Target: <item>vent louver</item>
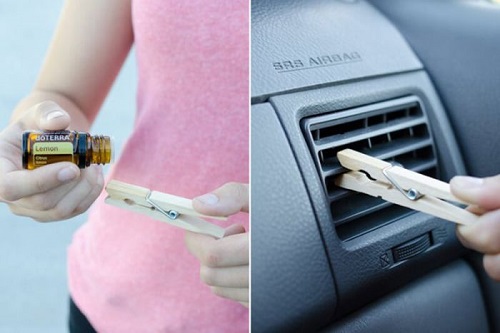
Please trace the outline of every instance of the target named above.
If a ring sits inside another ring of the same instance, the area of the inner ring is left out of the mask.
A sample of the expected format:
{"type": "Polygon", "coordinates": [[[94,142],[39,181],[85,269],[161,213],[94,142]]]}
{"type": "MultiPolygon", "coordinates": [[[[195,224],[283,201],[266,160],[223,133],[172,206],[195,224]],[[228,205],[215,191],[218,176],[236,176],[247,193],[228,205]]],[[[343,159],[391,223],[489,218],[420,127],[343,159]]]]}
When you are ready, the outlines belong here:
{"type": "Polygon", "coordinates": [[[302,123],[308,143],[320,174],[330,206],[332,219],[340,239],[347,240],[367,232],[409,214],[410,210],[386,202],[380,199],[342,189],[335,186],[334,178],[345,171],[340,165],[336,155],[341,149],[350,148],[387,161],[401,163],[405,168],[434,177],[438,177],[438,165],[432,137],[429,128],[427,118],[418,99],[414,95],[380,103],[305,119],[302,123]]]}

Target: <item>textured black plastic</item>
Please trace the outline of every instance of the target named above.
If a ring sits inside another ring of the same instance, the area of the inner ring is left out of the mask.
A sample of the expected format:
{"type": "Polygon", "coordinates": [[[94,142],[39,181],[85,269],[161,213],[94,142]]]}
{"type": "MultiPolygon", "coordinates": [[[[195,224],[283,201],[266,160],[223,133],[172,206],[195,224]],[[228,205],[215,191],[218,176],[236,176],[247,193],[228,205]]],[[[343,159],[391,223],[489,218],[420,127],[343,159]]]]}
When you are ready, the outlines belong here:
{"type": "Polygon", "coordinates": [[[421,64],[399,33],[384,17],[366,1],[314,0],[252,0],[252,97],[254,101],[261,101],[273,94],[287,92],[303,88],[393,73],[398,73],[422,68],[421,64]]]}
{"type": "Polygon", "coordinates": [[[432,246],[431,240],[430,233],[427,233],[423,235],[397,246],[392,249],[393,259],[395,263],[402,261],[407,260],[415,256],[424,252],[432,246]]]}
{"type": "Polygon", "coordinates": [[[337,152],[347,147],[369,155],[402,164],[406,168],[435,177],[438,175],[437,161],[433,137],[429,127],[428,119],[417,96],[405,97],[367,105],[338,112],[330,112],[323,115],[306,118],[302,123],[303,131],[320,174],[331,209],[332,221],[336,227],[337,235],[344,241],[383,225],[405,213],[384,200],[341,189],[334,184],[334,179],[345,171],[336,157],[337,152]]]}
{"type": "Polygon", "coordinates": [[[462,261],[457,261],[446,266],[364,308],[334,325],[324,330],[323,333],[371,333],[375,332],[394,333],[450,332],[457,333],[485,333],[489,332],[484,304],[481,295],[480,287],[472,269],[462,261]]]}
{"type": "MultiPolygon", "coordinates": [[[[395,75],[306,91],[271,97],[270,101],[273,105],[281,121],[308,189],[333,269],[338,298],[336,318],[340,317],[381,296],[434,268],[460,255],[461,248],[455,237],[455,225],[421,213],[412,214],[402,219],[393,222],[346,242],[341,241],[336,235],[322,184],[302,131],[300,123],[305,117],[337,111],[411,95],[416,96],[420,99],[428,117],[435,141],[442,179],[449,180],[453,175],[464,171],[453,135],[443,109],[427,75],[423,71],[395,75]],[[444,229],[444,241],[418,256],[395,265],[386,262],[387,251],[398,245],[435,229],[444,229]]],[[[254,210],[260,209],[254,206],[254,210]]]]}
{"type": "Polygon", "coordinates": [[[494,281],[488,276],[483,267],[483,255],[479,253],[473,252],[467,258],[467,259],[475,270],[481,283],[482,291],[487,310],[491,332],[500,332],[500,287],[498,281],[494,281]]]}
{"type": "MultiPolygon", "coordinates": [[[[427,111],[437,146],[442,179],[449,180],[453,175],[466,173],[450,124],[430,79],[401,36],[381,14],[364,1],[352,0],[267,1],[254,0],[252,30],[252,100],[254,104],[266,101],[272,104],[254,105],[252,109],[252,272],[252,330],[256,332],[285,331],[312,332],[332,319],[337,320],[462,255],[464,251],[455,238],[455,225],[419,213],[411,215],[348,241],[341,241],[336,235],[320,180],[300,128],[300,121],[305,117],[347,109],[411,95],[418,95],[427,111]],[[432,235],[433,245],[420,255],[399,263],[394,262],[391,249],[426,233],[432,235]],[[304,69],[296,62],[324,55],[330,56],[330,65],[304,69]],[[346,50],[355,61],[332,64],[346,50]],[[306,241],[299,238],[304,231],[306,241]],[[331,281],[330,267],[335,277],[331,281]]],[[[493,148],[498,144],[500,68],[498,64],[499,12],[483,1],[381,1],[375,1],[397,23],[421,57],[443,97],[471,173],[477,175],[498,173],[500,151],[493,148]]],[[[342,332],[390,332],[451,331],[485,332],[487,328],[479,290],[470,270],[461,263],[400,291],[390,297],[397,297],[397,301],[386,303],[343,319],[335,328],[342,332]],[[427,285],[436,292],[438,308],[426,303],[436,299],[424,291],[427,285]],[[397,321],[405,310],[409,313],[407,320],[397,321]],[[450,288],[440,288],[448,279],[450,288]],[[433,320],[426,324],[423,316],[433,320]],[[446,323],[454,319],[458,324],[446,323]]],[[[495,296],[498,288],[490,288],[495,296]]]]}
{"type": "Polygon", "coordinates": [[[308,195],[291,150],[274,111],[269,104],[252,106],[252,134],[251,138],[252,150],[252,185],[251,189],[252,205],[252,332],[306,332],[314,330],[324,325],[332,318],[337,301],[332,275],[308,195]]]}
{"type": "Polygon", "coordinates": [[[430,0],[408,1],[394,0],[375,0],[371,2],[380,8],[400,30],[425,66],[445,106],[451,123],[454,129],[467,169],[472,176],[490,176],[500,173],[500,149],[496,149],[500,141],[500,68],[499,64],[500,54],[500,6],[486,1],[430,0]]]}

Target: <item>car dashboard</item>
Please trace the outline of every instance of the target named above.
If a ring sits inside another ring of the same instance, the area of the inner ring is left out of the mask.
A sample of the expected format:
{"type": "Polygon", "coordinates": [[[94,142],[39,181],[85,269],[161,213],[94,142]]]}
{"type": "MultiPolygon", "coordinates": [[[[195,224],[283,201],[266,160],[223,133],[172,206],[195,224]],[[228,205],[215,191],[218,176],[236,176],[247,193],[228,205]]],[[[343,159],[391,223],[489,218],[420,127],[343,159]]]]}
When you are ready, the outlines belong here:
{"type": "Polygon", "coordinates": [[[252,1],[251,169],[252,173],[252,332],[310,332],[322,330],[326,332],[486,332],[499,330],[499,287],[485,275],[477,255],[463,248],[457,240],[453,223],[391,204],[379,199],[341,189],[335,185],[334,179],[344,172],[336,156],[338,151],[349,148],[401,165],[409,169],[446,181],[457,175],[489,176],[500,172],[500,152],[496,147],[499,140],[500,69],[498,65],[500,21],[500,7],[484,1],[370,1],[354,0],[252,1]]]}

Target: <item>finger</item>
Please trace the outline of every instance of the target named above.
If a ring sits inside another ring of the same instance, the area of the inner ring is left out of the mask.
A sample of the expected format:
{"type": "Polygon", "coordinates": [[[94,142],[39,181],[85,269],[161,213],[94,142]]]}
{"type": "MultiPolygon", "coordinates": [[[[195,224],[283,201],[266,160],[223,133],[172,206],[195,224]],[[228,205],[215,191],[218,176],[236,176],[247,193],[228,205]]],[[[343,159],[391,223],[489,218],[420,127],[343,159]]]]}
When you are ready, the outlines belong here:
{"type": "Polygon", "coordinates": [[[44,101],[29,108],[19,120],[19,122],[24,130],[32,129],[51,130],[62,130],[67,128],[70,124],[70,115],[65,111],[56,103],[52,101],[44,101]]]}
{"type": "Polygon", "coordinates": [[[464,247],[471,249],[473,249],[473,245],[469,242],[467,238],[463,238],[465,237],[461,235],[463,231],[458,230],[461,229],[462,225],[458,224],[456,226],[455,232],[456,230],[456,235],[458,239],[464,247]]]}
{"type": "Polygon", "coordinates": [[[70,117],[68,113],[63,110],[55,103],[50,101],[46,101],[33,106],[24,112],[18,119],[14,121],[5,129],[1,133],[2,141],[18,149],[21,149],[21,136],[23,131],[28,130],[62,130],[67,128],[70,123],[70,117]]]}
{"type": "Polygon", "coordinates": [[[15,201],[19,199],[48,191],[78,178],[81,172],[76,165],[68,162],[62,162],[44,166],[33,170],[20,170],[8,172],[4,176],[0,178],[0,198],[9,201],[15,201]]]}
{"type": "Polygon", "coordinates": [[[249,266],[239,266],[219,268],[214,268],[202,265],[200,268],[200,277],[202,281],[206,284],[210,286],[226,287],[233,288],[248,288],[249,282],[249,266]]]}
{"type": "Polygon", "coordinates": [[[245,229],[243,225],[235,224],[230,226],[225,229],[224,237],[225,237],[238,234],[245,233],[246,230],[245,229]]]}
{"type": "Polygon", "coordinates": [[[488,275],[493,279],[497,281],[500,281],[500,254],[496,254],[494,255],[484,255],[483,260],[483,265],[488,275]]]}
{"type": "Polygon", "coordinates": [[[239,302],[246,302],[246,304],[249,300],[249,289],[247,288],[229,288],[215,287],[211,287],[212,292],[216,295],[225,298],[233,300],[239,302]]]}
{"type": "Polygon", "coordinates": [[[500,210],[486,213],[479,218],[477,222],[471,225],[461,225],[457,227],[457,234],[464,245],[470,248],[483,253],[494,254],[500,252],[500,210]]]}
{"type": "Polygon", "coordinates": [[[96,170],[92,170],[93,168],[89,168],[89,175],[84,176],[73,189],[66,194],[62,200],[58,202],[56,206],[51,209],[43,211],[31,209],[13,205],[10,205],[10,208],[13,213],[17,215],[26,216],[30,217],[40,222],[47,222],[63,220],[70,218],[82,213],[90,207],[90,206],[97,198],[102,190],[104,182],[102,175],[99,175],[99,168],[95,168],[96,170]]]}
{"type": "Polygon", "coordinates": [[[94,166],[86,169],[82,179],[75,188],[66,195],[56,206],[54,210],[55,215],[49,216],[49,221],[65,219],[78,215],[86,211],[97,198],[102,191],[104,183],[102,173],[102,167],[94,166]]]}
{"type": "Polygon", "coordinates": [[[500,183],[500,175],[484,178],[479,178],[459,176],[455,177],[450,181],[450,185],[452,193],[459,198],[467,202],[488,210],[499,209],[500,207],[500,183]]]}
{"type": "Polygon", "coordinates": [[[217,215],[227,216],[235,214],[239,212],[249,212],[249,202],[248,185],[239,183],[227,183],[210,193],[197,197],[193,199],[193,207],[199,212],[206,215],[218,216],[217,215]]]}
{"type": "Polygon", "coordinates": [[[471,212],[477,215],[482,215],[487,212],[489,211],[485,209],[476,205],[471,205],[467,207],[466,210],[471,212]]]}
{"type": "Polygon", "coordinates": [[[217,240],[209,236],[186,231],[185,242],[188,249],[201,263],[203,265],[211,267],[224,267],[248,265],[249,261],[249,246],[248,233],[233,235],[217,240]]]}
{"type": "Polygon", "coordinates": [[[95,165],[86,169],[85,171],[92,174],[90,179],[95,179],[95,182],[91,182],[89,183],[92,188],[91,192],[81,200],[79,204],[76,208],[76,214],[80,214],[84,212],[89,209],[91,205],[92,205],[102,192],[104,187],[104,182],[105,184],[102,168],[103,167],[95,165]]]}
{"type": "Polygon", "coordinates": [[[80,180],[77,177],[77,179],[47,191],[23,198],[11,203],[15,205],[33,210],[37,210],[42,211],[51,209],[55,207],[71,190],[77,186],[80,180]]]}

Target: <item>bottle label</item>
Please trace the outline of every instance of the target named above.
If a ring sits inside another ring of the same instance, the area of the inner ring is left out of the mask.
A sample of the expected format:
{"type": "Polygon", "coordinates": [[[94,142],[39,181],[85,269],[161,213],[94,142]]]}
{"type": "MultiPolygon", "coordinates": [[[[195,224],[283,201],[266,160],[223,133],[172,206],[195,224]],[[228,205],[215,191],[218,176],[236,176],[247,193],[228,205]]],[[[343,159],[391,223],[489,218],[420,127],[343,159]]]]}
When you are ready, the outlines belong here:
{"type": "Polygon", "coordinates": [[[37,142],[33,144],[33,155],[41,154],[48,155],[46,154],[52,155],[69,154],[73,154],[73,144],[70,142],[37,142]]]}
{"type": "Polygon", "coordinates": [[[72,139],[70,135],[69,131],[62,131],[60,132],[54,132],[49,134],[43,133],[41,133],[35,136],[35,138],[34,138],[36,142],[52,142],[65,141],[69,141],[72,139]]]}
{"type": "Polygon", "coordinates": [[[54,141],[50,142],[34,142],[32,148],[33,164],[36,166],[40,166],[48,164],[52,162],[59,161],[72,161],[73,155],[73,144],[70,142],[61,142],[54,141]]]}

